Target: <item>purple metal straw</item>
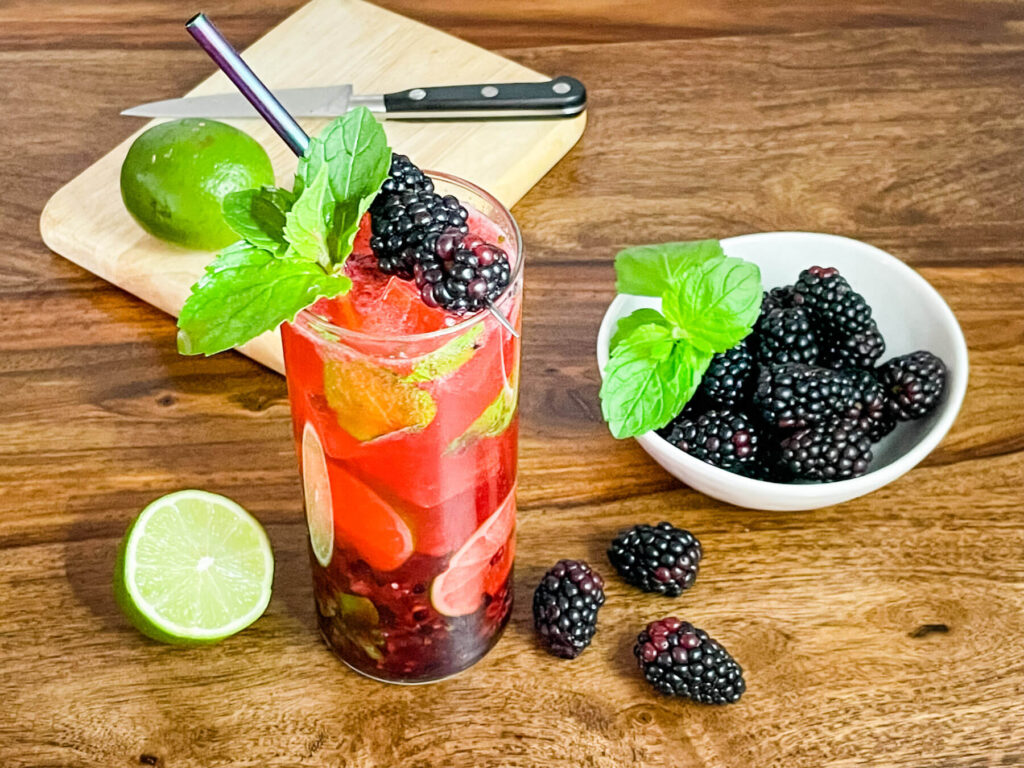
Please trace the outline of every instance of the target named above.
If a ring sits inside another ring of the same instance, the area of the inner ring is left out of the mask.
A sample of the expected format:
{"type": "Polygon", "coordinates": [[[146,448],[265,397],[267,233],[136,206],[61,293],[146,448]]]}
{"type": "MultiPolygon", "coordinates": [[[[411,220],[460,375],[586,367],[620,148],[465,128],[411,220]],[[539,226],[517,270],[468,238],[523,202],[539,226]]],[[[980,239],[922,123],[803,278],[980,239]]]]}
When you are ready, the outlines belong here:
{"type": "Polygon", "coordinates": [[[189,19],[185,26],[190,34],[246,98],[296,155],[302,157],[309,145],[309,137],[257,76],[215,26],[202,12],[189,19]]]}

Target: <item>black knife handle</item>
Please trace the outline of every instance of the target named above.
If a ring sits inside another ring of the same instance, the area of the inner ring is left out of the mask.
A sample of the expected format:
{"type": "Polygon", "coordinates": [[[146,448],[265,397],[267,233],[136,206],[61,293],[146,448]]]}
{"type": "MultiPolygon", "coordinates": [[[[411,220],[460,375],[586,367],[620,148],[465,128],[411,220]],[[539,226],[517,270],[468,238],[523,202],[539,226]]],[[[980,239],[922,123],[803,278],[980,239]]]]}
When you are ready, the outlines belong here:
{"type": "Polygon", "coordinates": [[[571,116],[581,113],[586,107],[586,91],[584,85],[575,78],[565,76],[544,82],[501,83],[417,88],[384,95],[384,104],[389,117],[435,116],[439,118],[470,117],[520,117],[571,116]]]}

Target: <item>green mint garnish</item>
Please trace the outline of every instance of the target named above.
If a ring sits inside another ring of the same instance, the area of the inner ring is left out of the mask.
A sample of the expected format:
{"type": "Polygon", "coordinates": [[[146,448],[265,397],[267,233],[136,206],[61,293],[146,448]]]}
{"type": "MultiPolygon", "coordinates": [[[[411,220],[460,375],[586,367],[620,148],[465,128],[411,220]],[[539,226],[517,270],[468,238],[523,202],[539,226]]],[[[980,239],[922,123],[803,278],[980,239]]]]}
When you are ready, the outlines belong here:
{"type": "Polygon", "coordinates": [[[663,426],[677,415],[693,395],[714,354],[736,346],[750,331],[759,314],[762,292],[760,273],[755,264],[723,255],[717,240],[627,249],[615,259],[619,285],[629,285],[633,293],[661,295],[663,311],[640,309],[620,320],[610,344],[610,355],[601,389],[602,413],[617,438],[635,436],[663,426]]]}
{"type": "Polygon", "coordinates": [[[653,309],[644,308],[635,311],[630,315],[618,321],[616,332],[610,341],[610,353],[638,327],[647,324],[656,324],[668,328],[672,326],[660,311],[653,309]]]}
{"type": "Polygon", "coordinates": [[[378,191],[390,168],[391,154],[384,131],[368,109],[358,108],[335,120],[314,140],[299,163],[296,174],[303,187],[310,184],[322,167],[327,166],[332,195],[339,201],[372,198],[378,191]]]}
{"type": "Polygon", "coordinates": [[[283,253],[287,246],[284,233],[286,215],[295,201],[295,196],[288,190],[275,187],[266,186],[261,188],[239,191],[228,194],[221,203],[225,221],[244,241],[278,254],[283,253]]]}
{"type": "Polygon", "coordinates": [[[318,264],[302,259],[282,258],[248,243],[240,242],[228,247],[206,269],[206,274],[192,287],[192,292],[179,317],[178,348],[182,354],[213,354],[246,342],[286,321],[292,320],[297,312],[320,298],[338,295],[352,287],[350,278],[341,274],[329,274],[318,264]]]}
{"type": "Polygon", "coordinates": [[[663,297],[663,311],[667,320],[681,329],[691,344],[705,352],[713,353],[725,351],[736,344],[749,333],[759,314],[762,300],[761,273],[755,264],[736,258],[720,256],[684,270],[681,281],[672,285],[663,297]]]}
{"type": "Polygon", "coordinates": [[[262,333],[294,319],[297,313],[320,298],[331,298],[350,290],[352,282],[343,272],[361,220],[386,179],[392,155],[383,128],[366,108],[360,107],[332,121],[318,137],[312,139],[308,151],[299,161],[293,191],[268,187],[228,195],[223,205],[226,222],[244,239],[224,250],[195,285],[179,316],[178,348],[184,354],[211,354],[246,343],[262,333]]]}
{"type": "Polygon", "coordinates": [[[334,209],[338,205],[332,196],[328,180],[328,171],[326,166],[321,166],[320,170],[311,184],[304,189],[286,215],[286,221],[283,233],[288,245],[286,257],[316,262],[326,269],[330,269],[333,263],[328,246],[329,235],[332,227],[334,209]]]}
{"type": "Polygon", "coordinates": [[[719,240],[703,240],[701,241],[679,242],[631,247],[620,251],[615,258],[615,268],[617,277],[616,290],[620,293],[660,297],[669,286],[677,282],[688,268],[723,254],[719,240]]]}

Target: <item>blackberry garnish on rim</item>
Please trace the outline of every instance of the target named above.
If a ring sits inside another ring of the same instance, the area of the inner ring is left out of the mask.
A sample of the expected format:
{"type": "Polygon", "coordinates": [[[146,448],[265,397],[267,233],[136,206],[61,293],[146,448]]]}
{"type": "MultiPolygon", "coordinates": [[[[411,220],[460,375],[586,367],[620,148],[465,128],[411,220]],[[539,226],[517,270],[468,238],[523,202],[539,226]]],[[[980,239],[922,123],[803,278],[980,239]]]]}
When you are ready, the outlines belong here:
{"type": "Polygon", "coordinates": [[[413,269],[413,275],[424,302],[460,314],[479,311],[499,296],[510,281],[511,269],[506,253],[500,247],[487,243],[472,235],[466,236],[453,228],[434,236],[428,236],[413,269]]]}
{"type": "Polygon", "coordinates": [[[433,182],[405,156],[394,154],[390,174],[370,209],[372,235],[370,244],[382,272],[415,281],[426,304],[460,314],[479,311],[499,296],[511,279],[511,267],[504,249],[468,234],[468,211],[454,195],[441,196],[434,192],[433,182]]]}

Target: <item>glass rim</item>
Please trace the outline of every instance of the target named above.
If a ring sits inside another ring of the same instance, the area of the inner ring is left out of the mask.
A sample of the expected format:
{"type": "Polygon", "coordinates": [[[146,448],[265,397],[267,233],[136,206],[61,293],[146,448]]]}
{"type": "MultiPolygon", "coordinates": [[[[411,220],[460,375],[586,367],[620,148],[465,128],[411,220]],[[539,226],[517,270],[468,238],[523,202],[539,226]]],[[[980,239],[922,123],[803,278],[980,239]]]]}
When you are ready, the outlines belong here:
{"type": "MultiPolygon", "coordinates": [[[[399,340],[405,342],[416,342],[440,338],[457,333],[485,320],[491,313],[486,308],[470,315],[452,325],[432,331],[409,334],[381,333],[352,329],[337,325],[317,314],[311,306],[300,310],[295,319],[301,318],[312,325],[317,330],[329,333],[341,338],[357,339],[374,342],[399,340]]],[[[507,207],[491,194],[479,186],[465,179],[448,173],[423,169],[423,173],[432,179],[439,179],[464,188],[475,194],[496,208],[507,220],[516,243],[516,256],[508,284],[492,303],[499,307],[512,291],[523,268],[523,247],[521,231],[516,220],[507,207]]]]}

